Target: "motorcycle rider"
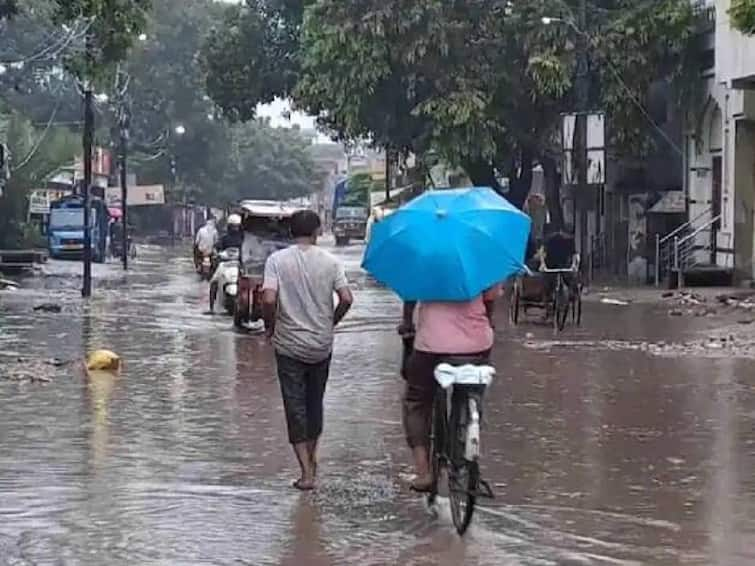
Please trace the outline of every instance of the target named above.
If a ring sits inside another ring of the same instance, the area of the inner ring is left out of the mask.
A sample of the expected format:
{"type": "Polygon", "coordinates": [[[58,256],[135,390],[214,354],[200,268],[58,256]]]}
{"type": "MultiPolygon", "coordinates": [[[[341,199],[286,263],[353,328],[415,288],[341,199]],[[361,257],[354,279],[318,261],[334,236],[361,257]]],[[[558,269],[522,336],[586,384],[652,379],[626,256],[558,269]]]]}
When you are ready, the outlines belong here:
{"type": "MultiPolygon", "coordinates": [[[[231,248],[237,248],[240,252],[243,241],[243,233],[241,229],[241,216],[235,213],[230,215],[227,220],[227,230],[225,234],[216,245],[218,252],[231,248]]],[[[214,265],[214,272],[210,282],[210,312],[213,313],[218,291],[218,276],[219,270],[214,265]]]]}
{"type": "Polygon", "coordinates": [[[198,270],[201,261],[203,257],[212,255],[218,242],[218,233],[215,225],[215,221],[213,217],[209,217],[206,222],[197,233],[195,240],[194,251],[195,266],[198,270]]]}
{"type": "Polygon", "coordinates": [[[236,248],[240,249],[243,241],[243,234],[241,228],[241,216],[235,213],[230,215],[227,220],[227,233],[222,237],[217,245],[218,250],[222,251],[229,248],[236,248]]]}

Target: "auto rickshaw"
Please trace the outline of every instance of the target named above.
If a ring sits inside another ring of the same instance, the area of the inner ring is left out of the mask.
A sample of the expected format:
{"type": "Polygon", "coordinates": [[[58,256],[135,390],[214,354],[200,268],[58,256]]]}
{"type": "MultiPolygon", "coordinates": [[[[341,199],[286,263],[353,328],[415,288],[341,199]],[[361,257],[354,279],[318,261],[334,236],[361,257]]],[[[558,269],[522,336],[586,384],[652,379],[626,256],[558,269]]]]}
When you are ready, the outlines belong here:
{"type": "Polygon", "coordinates": [[[241,251],[237,302],[234,317],[234,323],[237,328],[245,330],[262,330],[264,326],[262,310],[262,290],[265,262],[271,253],[289,246],[292,242],[290,225],[291,217],[300,209],[277,201],[246,200],[239,203],[239,212],[242,217],[242,228],[244,235],[241,251]]]}

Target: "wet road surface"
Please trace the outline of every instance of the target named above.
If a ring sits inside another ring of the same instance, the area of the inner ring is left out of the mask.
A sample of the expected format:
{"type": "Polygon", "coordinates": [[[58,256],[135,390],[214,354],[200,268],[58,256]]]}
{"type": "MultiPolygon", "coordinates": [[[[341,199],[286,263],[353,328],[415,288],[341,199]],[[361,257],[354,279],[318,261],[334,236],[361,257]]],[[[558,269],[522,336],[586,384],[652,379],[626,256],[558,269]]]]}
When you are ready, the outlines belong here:
{"type": "Polygon", "coordinates": [[[189,259],[158,248],[143,247],[132,272],[125,276],[114,266],[96,266],[96,295],[87,305],[78,298],[78,263],[51,263],[48,276],[25,282],[25,289],[0,293],[0,564],[319,565],[565,565],[570,564],[755,565],[755,373],[750,360],[733,357],[656,356],[636,345],[648,340],[685,341],[697,337],[696,321],[668,319],[641,307],[587,306],[584,329],[568,329],[556,343],[550,328],[533,324],[508,329],[502,307],[495,361],[500,373],[486,400],[483,470],[498,496],[483,505],[465,539],[455,536],[445,505],[436,518],[404,487],[410,471],[400,423],[399,341],[395,334],[399,305],[391,294],[374,286],[359,269],[360,247],[340,251],[356,291],[356,307],[339,330],[327,399],[321,487],[315,494],[300,494],[289,487],[296,470],[288,445],[271,352],[262,338],[234,333],[227,317],[206,317],[207,291],[192,272],[189,259]],[[86,350],[109,347],[126,359],[122,374],[85,376],[80,364],[86,350]],[[62,313],[30,312],[42,302],[60,302],[62,313]]]}

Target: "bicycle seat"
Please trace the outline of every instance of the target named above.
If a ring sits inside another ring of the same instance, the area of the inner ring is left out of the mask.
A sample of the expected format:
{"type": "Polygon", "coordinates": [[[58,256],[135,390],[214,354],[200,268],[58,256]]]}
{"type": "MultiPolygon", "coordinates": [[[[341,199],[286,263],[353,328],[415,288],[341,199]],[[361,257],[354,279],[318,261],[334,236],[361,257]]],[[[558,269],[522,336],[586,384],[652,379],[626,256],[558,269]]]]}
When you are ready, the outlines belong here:
{"type": "Polygon", "coordinates": [[[454,366],[448,363],[442,363],[436,367],[434,374],[436,380],[443,389],[446,389],[453,385],[472,386],[488,386],[491,384],[496,371],[492,366],[486,365],[476,365],[470,364],[454,366]]]}

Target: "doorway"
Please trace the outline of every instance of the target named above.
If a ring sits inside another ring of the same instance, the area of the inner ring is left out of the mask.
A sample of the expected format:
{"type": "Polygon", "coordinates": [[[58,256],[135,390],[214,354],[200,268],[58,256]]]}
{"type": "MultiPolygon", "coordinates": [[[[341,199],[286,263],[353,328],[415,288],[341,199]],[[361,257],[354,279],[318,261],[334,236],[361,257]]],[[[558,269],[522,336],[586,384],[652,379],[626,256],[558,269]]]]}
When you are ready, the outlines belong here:
{"type": "MultiPolygon", "coordinates": [[[[718,219],[722,212],[722,183],[723,163],[722,156],[718,155],[713,157],[712,170],[712,183],[711,206],[712,218],[718,219]]],[[[710,236],[710,265],[717,265],[717,250],[718,234],[721,224],[719,219],[711,225],[710,236]]]]}

